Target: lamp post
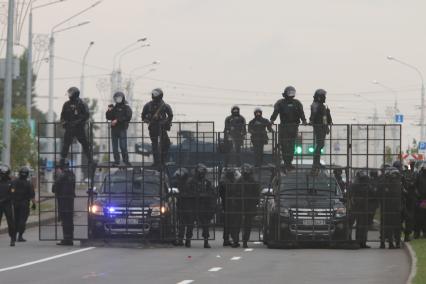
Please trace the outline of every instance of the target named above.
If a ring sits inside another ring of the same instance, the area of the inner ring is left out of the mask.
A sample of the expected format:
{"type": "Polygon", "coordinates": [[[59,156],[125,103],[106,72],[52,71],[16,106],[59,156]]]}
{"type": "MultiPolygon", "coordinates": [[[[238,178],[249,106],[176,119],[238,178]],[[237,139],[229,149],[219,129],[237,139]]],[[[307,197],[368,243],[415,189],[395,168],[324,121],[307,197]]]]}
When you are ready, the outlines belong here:
{"type": "Polygon", "coordinates": [[[421,97],[420,118],[420,128],[421,126],[420,133],[420,141],[425,141],[425,134],[424,115],[425,99],[425,95],[424,78],[422,73],[416,66],[412,65],[392,56],[387,56],[387,60],[394,61],[411,69],[415,71],[419,76],[421,80],[421,97]]]}
{"type": "Polygon", "coordinates": [[[149,42],[148,44],[144,44],[140,46],[122,53],[118,58],[118,69],[121,70],[121,67],[122,63],[121,65],[124,56],[126,56],[126,55],[137,51],[144,47],[148,47],[150,46],[149,42]]]}

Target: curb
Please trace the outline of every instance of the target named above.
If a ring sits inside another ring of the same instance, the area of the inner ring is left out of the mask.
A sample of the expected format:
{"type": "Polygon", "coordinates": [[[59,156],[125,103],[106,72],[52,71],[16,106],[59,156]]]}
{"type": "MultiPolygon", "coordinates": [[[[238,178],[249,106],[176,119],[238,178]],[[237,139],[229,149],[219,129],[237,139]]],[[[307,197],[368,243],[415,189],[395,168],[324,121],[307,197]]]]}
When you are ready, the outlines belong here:
{"type": "Polygon", "coordinates": [[[408,255],[410,259],[410,264],[411,268],[410,271],[406,284],[412,284],[417,272],[417,259],[416,254],[412,247],[410,243],[404,243],[404,249],[408,255]]]}

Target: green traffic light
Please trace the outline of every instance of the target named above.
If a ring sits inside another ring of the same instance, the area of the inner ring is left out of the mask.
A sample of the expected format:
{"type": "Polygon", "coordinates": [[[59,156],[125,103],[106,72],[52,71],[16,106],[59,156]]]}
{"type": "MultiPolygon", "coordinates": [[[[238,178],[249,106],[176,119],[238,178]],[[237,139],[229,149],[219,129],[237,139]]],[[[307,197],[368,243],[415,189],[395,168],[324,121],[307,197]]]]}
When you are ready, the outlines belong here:
{"type": "Polygon", "coordinates": [[[314,147],[310,146],[308,148],[308,152],[310,153],[314,153],[314,147]]]}
{"type": "Polygon", "coordinates": [[[296,146],[295,149],[295,153],[298,154],[302,154],[302,150],[303,151],[301,146],[296,146]]]}

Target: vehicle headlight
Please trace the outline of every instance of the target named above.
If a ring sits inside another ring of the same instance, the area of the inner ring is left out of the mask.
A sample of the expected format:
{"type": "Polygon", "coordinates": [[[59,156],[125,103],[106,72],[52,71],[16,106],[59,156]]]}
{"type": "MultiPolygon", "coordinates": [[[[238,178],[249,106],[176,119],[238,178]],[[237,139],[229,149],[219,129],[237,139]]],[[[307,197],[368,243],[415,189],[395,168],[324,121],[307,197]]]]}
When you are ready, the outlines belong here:
{"type": "Polygon", "coordinates": [[[153,206],[151,212],[151,216],[159,216],[166,213],[167,211],[167,207],[163,206],[153,206]]]}
{"type": "Polygon", "coordinates": [[[283,217],[287,217],[285,218],[289,217],[289,210],[286,208],[281,208],[280,211],[280,216],[283,217]]]}
{"type": "Polygon", "coordinates": [[[102,216],[104,215],[103,208],[103,207],[97,204],[94,204],[89,207],[89,212],[94,215],[102,216]]]}
{"type": "Polygon", "coordinates": [[[346,208],[344,207],[337,207],[333,208],[335,209],[335,216],[338,218],[345,217],[346,215],[346,208]]]}

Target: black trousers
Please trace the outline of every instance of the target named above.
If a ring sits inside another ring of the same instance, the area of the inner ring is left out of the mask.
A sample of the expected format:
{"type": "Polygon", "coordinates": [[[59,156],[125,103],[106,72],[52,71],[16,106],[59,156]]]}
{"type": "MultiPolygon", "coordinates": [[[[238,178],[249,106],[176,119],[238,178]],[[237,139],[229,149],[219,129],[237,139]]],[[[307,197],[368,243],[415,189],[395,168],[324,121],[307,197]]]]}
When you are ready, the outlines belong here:
{"type": "Polygon", "coordinates": [[[18,234],[21,235],[25,232],[26,227],[26,223],[30,212],[29,207],[29,202],[28,200],[25,200],[21,201],[16,201],[14,204],[15,223],[15,227],[18,234]]]}
{"type": "Polygon", "coordinates": [[[367,240],[369,221],[369,213],[366,209],[364,213],[363,210],[359,210],[354,214],[354,218],[356,222],[356,232],[355,237],[357,241],[361,243],[365,243],[367,240]]]}
{"type": "Polygon", "coordinates": [[[223,214],[223,240],[225,241],[229,241],[231,234],[231,227],[230,225],[232,220],[230,219],[232,218],[228,208],[229,206],[228,202],[226,198],[224,198],[223,200],[222,198],[223,214]]]}
{"type": "Polygon", "coordinates": [[[196,217],[195,212],[194,212],[190,209],[184,208],[180,208],[179,211],[178,216],[179,222],[178,239],[183,241],[184,235],[187,240],[188,240],[192,239],[193,235],[194,221],[195,223],[196,217]]]}
{"type": "Polygon", "coordinates": [[[8,227],[8,232],[11,239],[11,240],[15,241],[16,239],[16,231],[14,213],[14,208],[12,203],[10,202],[3,202],[5,203],[0,203],[0,225],[2,220],[3,214],[5,215],[8,227]]]}
{"type": "Polygon", "coordinates": [[[119,146],[120,148],[123,161],[124,162],[129,162],[129,158],[127,144],[127,130],[125,129],[112,129],[111,132],[111,136],[113,152],[114,160],[116,163],[120,163],[120,159],[119,146]]]}
{"type": "Polygon", "coordinates": [[[225,167],[226,167],[231,163],[235,164],[237,166],[241,166],[241,149],[243,145],[243,141],[242,138],[240,139],[229,139],[227,142],[229,147],[229,151],[228,152],[225,156],[225,167]]]}
{"type": "Polygon", "coordinates": [[[262,141],[258,142],[254,141],[253,144],[254,155],[255,161],[254,165],[257,167],[262,166],[263,162],[264,150],[264,144],[262,141]]]}
{"type": "Polygon", "coordinates": [[[69,149],[72,143],[74,138],[76,138],[78,142],[82,145],[83,151],[87,158],[90,163],[92,161],[92,157],[89,145],[88,139],[87,139],[85,127],[69,127],[65,129],[65,131],[63,145],[61,152],[61,157],[62,159],[66,159],[68,155],[69,151],[69,149]]]}
{"type": "Polygon", "coordinates": [[[292,125],[280,124],[279,131],[279,141],[281,148],[282,154],[282,158],[286,166],[287,165],[291,165],[292,162],[294,158],[295,146],[296,139],[298,135],[298,125],[296,124],[292,125]]]}
{"type": "Polygon", "coordinates": [[[421,208],[418,206],[416,206],[414,213],[414,231],[416,234],[420,234],[422,231],[424,235],[425,233],[426,235],[426,209],[421,208]]]}
{"type": "Polygon", "coordinates": [[[327,126],[315,126],[313,127],[314,133],[313,131],[314,137],[314,141],[315,145],[313,161],[313,166],[318,167],[320,166],[321,150],[324,148],[325,144],[325,138],[327,134],[327,126]]]}
{"type": "Polygon", "coordinates": [[[256,213],[250,212],[245,212],[241,213],[235,212],[236,213],[232,214],[230,227],[231,225],[231,234],[233,242],[239,242],[239,236],[242,228],[243,232],[242,233],[242,238],[243,242],[246,242],[250,240],[250,236],[252,228],[252,223],[254,216],[255,218],[256,213]]]}
{"type": "Polygon", "coordinates": [[[161,130],[154,128],[156,127],[151,127],[149,130],[150,139],[151,139],[154,164],[158,165],[159,164],[164,164],[168,159],[168,154],[171,142],[170,143],[170,139],[166,130],[161,130]]]}
{"type": "Polygon", "coordinates": [[[58,210],[59,216],[62,222],[63,235],[63,239],[66,240],[73,240],[74,236],[74,223],[73,219],[74,215],[74,197],[58,197],[57,202],[58,200],[58,210]]]}

